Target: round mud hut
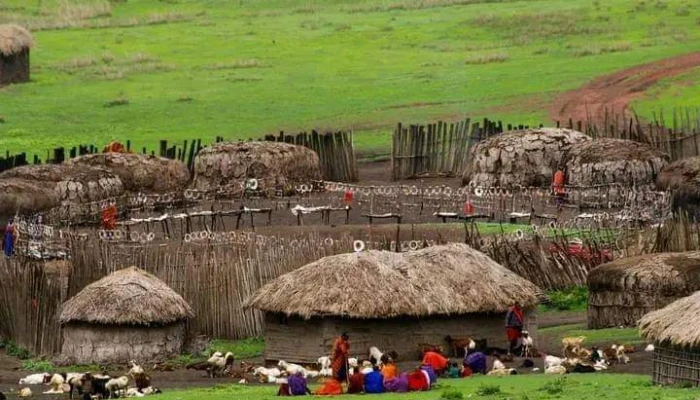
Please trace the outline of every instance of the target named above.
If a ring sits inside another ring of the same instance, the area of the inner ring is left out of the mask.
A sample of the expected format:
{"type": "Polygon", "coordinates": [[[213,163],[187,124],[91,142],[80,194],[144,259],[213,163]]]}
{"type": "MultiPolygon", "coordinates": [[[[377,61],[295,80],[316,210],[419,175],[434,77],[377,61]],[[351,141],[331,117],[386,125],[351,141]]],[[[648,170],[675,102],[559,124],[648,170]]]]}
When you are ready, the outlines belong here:
{"type": "Polygon", "coordinates": [[[670,385],[681,385],[700,386],[700,329],[697,325],[697,321],[700,316],[700,292],[696,292],[691,295],[675,301],[663,308],[652,312],[644,316],[639,323],[640,334],[647,340],[654,343],[653,363],[653,382],[657,384],[670,385]]]}
{"type": "Polygon", "coordinates": [[[180,354],[185,338],[185,321],[194,316],[193,310],[183,298],[155,276],[135,267],[129,267],[115,272],[87,286],[63,305],[59,320],[63,327],[63,344],[60,361],[73,364],[97,364],[124,363],[130,360],[153,362],[162,361],[180,354]]]}
{"type": "Polygon", "coordinates": [[[561,165],[567,152],[573,145],[591,140],[588,136],[578,131],[556,128],[538,128],[506,132],[483,141],[475,145],[470,152],[470,159],[463,175],[463,184],[470,183],[481,186],[496,186],[507,187],[516,185],[540,187],[550,185],[554,174],[561,165]]]}
{"type": "Polygon", "coordinates": [[[245,142],[229,143],[225,142],[216,144],[200,151],[194,162],[194,177],[193,188],[200,190],[214,190],[220,188],[227,188],[233,191],[242,189],[242,185],[249,179],[257,179],[258,190],[280,190],[289,189],[291,185],[322,179],[318,154],[306,147],[284,143],[272,142],[245,142]]]}
{"type": "Polygon", "coordinates": [[[689,157],[668,164],[659,172],[656,182],[658,190],[671,191],[673,204],[675,208],[689,213],[696,219],[700,218],[700,157],[689,157]]]}
{"type": "Polygon", "coordinates": [[[654,190],[657,176],[668,161],[667,154],[646,144],[628,140],[604,138],[591,141],[579,143],[572,145],[566,157],[565,170],[569,185],[582,188],[574,192],[577,197],[570,199],[576,203],[587,205],[600,204],[624,200],[612,198],[609,190],[600,192],[596,187],[614,185],[620,187],[633,187],[639,191],[645,191],[654,190]]]}
{"type": "Polygon", "coordinates": [[[190,176],[186,165],[178,160],[172,160],[167,158],[131,153],[111,153],[88,154],[68,160],[67,165],[84,165],[104,168],[113,174],[119,177],[126,191],[146,193],[153,193],[182,192],[188,185],[190,176]]]}
{"type": "Polygon", "coordinates": [[[640,318],[651,311],[659,309],[678,299],[700,290],[700,251],[677,253],[661,253],[622,258],[595,268],[589,272],[587,282],[589,293],[588,316],[588,328],[593,329],[626,326],[636,326],[640,318]]]}
{"type": "Polygon", "coordinates": [[[34,40],[30,32],[26,29],[20,26],[12,24],[0,24],[0,86],[7,84],[26,82],[30,80],[30,49],[34,44],[34,40]]]}
{"type": "Polygon", "coordinates": [[[4,224],[9,218],[19,214],[28,214],[47,211],[60,205],[60,201],[55,191],[48,187],[40,183],[17,178],[0,178],[0,224],[4,224]]]}
{"type": "Polygon", "coordinates": [[[342,332],[350,333],[353,348],[360,356],[372,345],[387,351],[395,350],[406,360],[419,355],[419,343],[441,344],[447,350],[446,336],[485,339],[490,346],[505,346],[504,317],[510,305],[519,300],[525,310],[525,324],[530,331],[535,331],[534,309],[538,303],[539,290],[535,285],[498,264],[485,255],[464,244],[450,244],[431,247],[411,253],[400,253],[370,250],[365,252],[336,255],[324,258],[281,276],[259,289],[245,304],[265,312],[265,357],[267,361],[280,360],[307,363],[315,362],[319,356],[327,354],[335,338],[342,332]]]}

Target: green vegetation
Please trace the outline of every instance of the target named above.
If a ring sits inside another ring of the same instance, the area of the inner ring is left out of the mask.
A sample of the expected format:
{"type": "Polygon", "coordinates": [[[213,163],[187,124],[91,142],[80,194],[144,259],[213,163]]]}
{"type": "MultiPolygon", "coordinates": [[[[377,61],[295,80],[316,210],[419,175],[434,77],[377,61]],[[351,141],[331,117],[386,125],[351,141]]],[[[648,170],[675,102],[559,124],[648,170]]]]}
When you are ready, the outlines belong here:
{"type": "MultiPolygon", "coordinates": [[[[664,120],[668,126],[673,126],[673,117],[674,109],[680,114],[678,119],[686,117],[687,110],[692,121],[698,117],[698,109],[696,108],[700,102],[700,70],[696,68],[690,72],[662,80],[656,85],[646,92],[646,96],[639,100],[635,101],[632,105],[635,111],[643,115],[651,116],[655,115],[660,118],[662,113],[664,120]]],[[[700,23],[697,28],[700,29],[700,23]]]]}
{"type": "Polygon", "coordinates": [[[20,346],[11,340],[7,340],[3,339],[4,340],[0,340],[0,349],[4,349],[6,353],[11,356],[16,357],[22,360],[30,359],[31,355],[29,350],[20,346]]]}
{"type": "Polygon", "coordinates": [[[546,336],[552,340],[552,343],[561,343],[561,339],[565,337],[569,337],[586,336],[584,344],[586,346],[594,345],[619,344],[628,344],[637,345],[644,343],[639,334],[637,328],[614,328],[591,330],[586,329],[586,324],[573,324],[569,325],[564,325],[553,327],[542,328],[537,331],[540,336],[546,336]]]}
{"type": "Polygon", "coordinates": [[[255,358],[262,355],[264,351],[265,345],[263,338],[249,338],[241,340],[235,341],[220,339],[213,340],[210,344],[210,352],[219,351],[223,353],[232,352],[237,359],[255,358]]]}
{"type": "MultiPolygon", "coordinates": [[[[269,132],[320,129],[355,129],[355,142],[362,153],[387,153],[391,129],[397,121],[413,122],[465,116],[502,118],[505,122],[532,123],[547,122],[546,107],[555,94],[579,86],[594,77],[634,65],[696,50],[700,37],[698,5],[688,0],[550,0],[532,1],[494,0],[323,0],[299,1],[151,0],[129,1],[85,0],[0,0],[0,23],[17,22],[33,29],[37,44],[32,53],[32,83],[0,88],[0,151],[35,150],[41,157],[51,147],[131,139],[133,148],[155,147],[158,139],[168,139],[171,143],[200,138],[209,143],[217,134],[229,139],[259,137],[269,132]]],[[[654,104],[656,109],[672,102],[672,96],[662,96],[654,104]]]]}
{"type": "MultiPolygon", "coordinates": [[[[463,398],[484,398],[521,400],[534,399],[585,400],[616,399],[652,399],[684,400],[697,398],[697,389],[665,388],[651,385],[650,377],[634,375],[600,374],[574,374],[564,378],[538,374],[501,377],[476,377],[468,379],[452,380],[445,379],[440,381],[438,389],[426,392],[414,392],[406,394],[384,394],[381,398],[409,400],[433,400],[441,397],[441,393],[448,393],[454,397],[458,393],[463,394],[463,398]]],[[[276,398],[277,386],[256,386],[220,385],[214,388],[177,391],[166,391],[161,397],[165,400],[222,400],[226,399],[249,400],[272,400],[276,398]]],[[[355,394],[336,397],[341,400],[358,398],[355,394]]]]}
{"type": "Polygon", "coordinates": [[[22,370],[36,372],[44,372],[51,371],[55,368],[51,362],[43,360],[37,360],[31,359],[29,360],[24,360],[21,366],[22,370]]]}
{"type": "Polygon", "coordinates": [[[550,302],[541,306],[542,311],[558,310],[559,311],[584,311],[587,309],[588,291],[586,286],[575,286],[563,290],[553,291],[546,291],[550,302]]]}

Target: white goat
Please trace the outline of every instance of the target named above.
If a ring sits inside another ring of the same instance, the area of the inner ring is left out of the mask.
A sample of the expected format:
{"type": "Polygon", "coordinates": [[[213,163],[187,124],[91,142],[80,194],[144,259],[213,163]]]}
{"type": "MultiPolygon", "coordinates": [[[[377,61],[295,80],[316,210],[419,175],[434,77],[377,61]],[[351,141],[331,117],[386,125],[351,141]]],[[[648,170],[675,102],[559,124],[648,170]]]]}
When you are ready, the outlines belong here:
{"type": "Polygon", "coordinates": [[[561,365],[557,365],[547,368],[545,368],[545,374],[551,374],[562,375],[567,373],[567,371],[565,367],[561,365]]]}
{"type": "Polygon", "coordinates": [[[144,369],[134,361],[132,361],[134,360],[130,361],[131,367],[127,374],[133,376],[143,374],[145,373],[144,369]]]}
{"type": "Polygon", "coordinates": [[[644,351],[647,352],[653,352],[655,350],[655,346],[652,344],[648,344],[645,349],[644,351]]]}
{"type": "Polygon", "coordinates": [[[114,398],[118,391],[122,391],[127,389],[129,382],[129,376],[120,376],[122,377],[110,379],[105,385],[105,389],[110,393],[110,398],[114,398]]]}
{"type": "Polygon", "coordinates": [[[224,355],[220,352],[216,351],[207,361],[209,365],[209,369],[208,369],[210,377],[216,377],[218,373],[223,372],[228,366],[232,365],[234,361],[234,357],[233,353],[229,352],[224,355]]]}
{"type": "Polygon", "coordinates": [[[281,376],[281,372],[279,368],[274,368],[256,367],[253,372],[255,376],[264,377],[272,377],[276,378],[281,376]]]}
{"type": "Polygon", "coordinates": [[[523,329],[522,334],[522,353],[523,357],[531,357],[532,355],[532,348],[534,344],[533,337],[529,336],[529,332],[523,329]]]}
{"type": "Polygon", "coordinates": [[[505,370],[506,368],[504,364],[499,360],[498,359],[494,359],[492,370],[505,370]]]}
{"type": "Polygon", "coordinates": [[[318,366],[322,369],[331,367],[331,361],[330,357],[326,356],[324,356],[319,358],[318,358],[317,362],[318,366]]]}
{"type": "Polygon", "coordinates": [[[18,397],[23,398],[30,397],[32,396],[32,392],[30,388],[25,387],[20,390],[18,394],[18,397]]]}
{"type": "Polygon", "coordinates": [[[294,375],[298,373],[300,373],[306,377],[307,373],[306,369],[297,364],[289,363],[283,360],[279,360],[278,367],[283,370],[287,372],[288,375],[294,375]]]}
{"type": "Polygon", "coordinates": [[[367,357],[371,359],[374,358],[377,366],[381,366],[382,364],[381,357],[382,359],[383,354],[377,347],[373,346],[369,348],[369,357],[367,357]]]}
{"type": "Polygon", "coordinates": [[[546,355],[544,359],[544,363],[545,371],[550,368],[552,367],[561,366],[563,359],[555,356],[547,355],[546,355]]]}
{"type": "Polygon", "coordinates": [[[20,379],[18,384],[21,385],[37,385],[42,384],[47,380],[48,380],[51,375],[48,373],[39,373],[37,374],[32,374],[20,379]]]}
{"type": "Polygon", "coordinates": [[[501,369],[494,369],[488,372],[486,376],[505,376],[510,375],[517,374],[516,370],[512,368],[508,369],[505,368],[501,369]]]}

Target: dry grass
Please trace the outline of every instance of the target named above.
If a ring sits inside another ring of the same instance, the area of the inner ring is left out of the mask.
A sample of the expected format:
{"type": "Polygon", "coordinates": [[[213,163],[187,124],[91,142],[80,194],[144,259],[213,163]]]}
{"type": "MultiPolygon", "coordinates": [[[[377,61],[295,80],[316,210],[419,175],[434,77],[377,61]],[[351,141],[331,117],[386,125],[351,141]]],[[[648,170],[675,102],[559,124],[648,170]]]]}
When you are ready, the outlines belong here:
{"type": "Polygon", "coordinates": [[[120,18],[112,18],[109,3],[97,3],[93,4],[73,5],[59,8],[57,12],[49,14],[42,14],[38,16],[28,16],[24,14],[12,13],[0,14],[0,23],[11,23],[24,25],[32,31],[74,29],[78,28],[83,29],[110,28],[120,27],[122,28],[153,25],[191,21],[194,17],[190,15],[178,12],[172,12],[162,13],[158,12],[149,14],[142,17],[120,18]]]}
{"type": "Polygon", "coordinates": [[[26,48],[30,48],[34,45],[34,41],[30,32],[26,29],[18,25],[12,24],[5,25],[0,25],[0,54],[7,55],[12,55],[17,53],[26,48]]]}
{"type": "Polygon", "coordinates": [[[79,75],[84,77],[111,80],[117,80],[133,74],[138,74],[154,72],[167,72],[175,70],[177,66],[170,64],[163,64],[160,59],[149,54],[140,52],[129,55],[122,58],[117,58],[112,54],[108,52],[99,57],[85,57],[75,58],[70,60],[49,65],[49,68],[72,75],[79,75]]]}
{"type": "Polygon", "coordinates": [[[203,66],[202,69],[207,70],[217,70],[240,69],[244,69],[261,68],[266,66],[258,59],[254,58],[248,59],[241,59],[233,60],[225,62],[220,62],[203,66]]]}
{"type": "Polygon", "coordinates": [[[681,346],[696,347],[700,345],[700,330],[697,324],[697,320],[696,316],[700,313],[700,292],[697,292],[692,295],[676,301],[659,310],[654,311],[644,316],[639,322],[640,332],[646,340],[669,343],[676,346],[681,346]]]}
{"type": "Polygon", "coordinates": [[[610,53],[618,53],[630,51],[633,48],[629,42],[617,42],[611,44],[600,47],[601,46],[590,46],[586,47],[573,51],[573,56],[578,57],[583,57],[592,56],[610,53]]]}
{"type": "Polygon", "coordinates": [[[502,63],[508,61],[509,57],[507,53],[501,52],[496,53],[491,53],[474,55],[470,56],[465,59],[465,63],[469,65],[475,65],[497,63],[502,63]]]}
{"type": "Polygon", "coordinates": [[[354,13],[385,12],[399,10],[415,10],[436,8],[472,4],[476,4],[493,2],[493,0],[401,0],[388,3],[351,6],[343,9],[344,12],[354,14],[354,13]]]}

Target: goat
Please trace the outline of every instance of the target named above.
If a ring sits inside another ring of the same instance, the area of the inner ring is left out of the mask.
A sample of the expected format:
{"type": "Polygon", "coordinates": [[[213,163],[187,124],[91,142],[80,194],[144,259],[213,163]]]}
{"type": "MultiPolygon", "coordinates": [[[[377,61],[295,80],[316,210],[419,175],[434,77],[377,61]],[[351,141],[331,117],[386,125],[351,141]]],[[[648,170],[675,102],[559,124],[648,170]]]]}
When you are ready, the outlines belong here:
{"type": "Polygon", "coordinates": [[[142,373],[134,375],[133,377],[134,381],[134,383],[138,391],[141,392],[146,388],[151,386],[151,378],[148,374],[142,373]]]}
{"type": "Polygon", "coordinates": [[[163,392],[157,387],[150,386],[144,389],[143,389],[142,393],[145,395],[157,394],[161,394],[163,392]]]}
{"type": "Polygon", "coordinates": [[[66,383],[68,384],[69,388],[68,387],[69,397],[72,399],[74,388],[78,393],[81,397],[83,393],[83,380],[84,374],[74,373],[68,373],[66,379],[66,383]]]}
{"type": "Polygon", "coordinates": [[[549,368],[557,366],[561,366],[563,359],[555,356],[549,355],[545,355],[544,360],[544,366],[545,370],[549,369],[549,368]]]}
{"type": "Polygon", "coordinates": [[[127,374],[127,375],[131,375],[132,377],[139,374],[144,374],[145,372],[143,368],[134,361],[130,361],[131,367],[127,374]]]}
{"type": "Polygon", "coordinates": [[[517,371],[513,368],[505,369],[494,369],[488,372],[486,376],[502,376],[513,375],[517,375],[517,371]]]}
{"type": "Polygon", "coordinates": [[[121,377],[108,380],[105,385],[105,389],[109,392],[110,398],[114,398],[116,393],[118,398],[118,391],[122,391],[127,389],[130,380],[128,376],[121,376],[121,377]]]}
{"type": "Polygon", "coordinates": [[[532,350],[533,348],[534,342],[531,336],[529,336],[529,332],[523,329],[522,334],[522,357],[532,357],[532,350]]]}
{"type": "Polygon", "coordinates": [[[568,373],[567,369],[565,367],[561,365],[556,365],[558,366],[554,366],[547,368],[545,366],[545,374],[549,374],[562,375],[568,373]]]}
{"type": "Polygon", "coordinates": [[[259,377],[261,383],[263,383],[270,378],[277,378],[281,376],[281,371],[277,368],[272,368],[258,367],[254,369],[254,375],[259,377]]]}
{"type": "Polygon", "coordinates": [[[19,391],[18,396],[18,397],[23,398],[30,397],[32,396],[32,392],[30,388],[23,388],[19,391]]]}
{"type": "Polygon", "coordinates": [[[617,347],[616,358],[617,362],[625,364],[629,363],[630,359],[629,358],[626,354],[626,347],[623,345],[621,345],[617,347]]]}
{"type": "Polygon", "coordinates": [[[65,373],[56,373],[51,376],[49,384],[50,384],[51,388],[46,394],[64,393],[63,386],[66,382],[67,376],[65,373]]]}
{"type": "Polygon", "coordinates": [[[371,360],[374,360],[373,364],[379,366],[383,365],[382,364],[381,357],[382,359],[383,353],[376,347],[373,346],[369,348],[369,357],[367,357],[371,360]]]}
{"type": "Polygon", "coordinates": [[[492,370],[497,370],[502,369],[502,370],[506,369],[505,365],[498,359],[495,359],[493,362],[492,370]]]}
{"type": "Polygon", "coordinates": [[[214,378],[221,373],[227,368],[233,365],[234,359],[233,353],[229,352],[224,355],[220,352],[215,352],[207,361],[209,368],[207,369],[209,377],[214,378]]]}
{"type": "MultiPolygon", "coordinates": [[[[106,388],[106,384],[110,379],[110,377],[105,375],[94,375],[88,372],[84,374],[80,381],[80,385],[82,388],[84,398],[86,394],[88,397],[95,396],[105,398],[109,397],[109,392],[106,388]]],[[[70,393],[70,397],[72,400],[72,389],[70,393]]]]}
{"type": "Polygon", "coordinates": [[[566,337],[562,339],[563,352],[562,353],[564,357],[568,357],[568,351],[575,352],[579,350],[583,341],[585,340],[585,336],[580,336],[578,337],[566,337]]]}
{"type": "Polygon", "coordinates": [[[476,349],[476,343],[473,339],[469,337],[459,338],[453,338],[449,335],[445,336],[445,340],[448,344],[452,350],[452,353],[455,358],[461,355],[457,352],[462,349],[464,350],[465,354],[470,350],[476,349]]]}
{"type": "Polygon", "coordinates": [[[580,363],[576,363],[573,367],[571,371],[573,373],[594,373],[598,370],[593,366],[589,365],[580,363]]]}
{"type": "Polygon", "coordinates": [[[282,370],[286,371],[286,373],[290,376],[300,373],[305,376],[307,373],[306,369],[297,364],[289,363],[281,359],[278,363],[278,367],[282,370]]]}
{"type": "Polygon", "coordinates": [[[32,374],[20,379],[18,385],[36,385],[44,383],[47,383],[51,376],[51,374],[47,373],[40,373],[36,374],[32,374]]]}
{"type": "Polygon", "coordinates": [[[652,344],[648,344],[645,349],[644,351],[647,352],[653,352],[655,350],[655,346],[652,344]]]}

